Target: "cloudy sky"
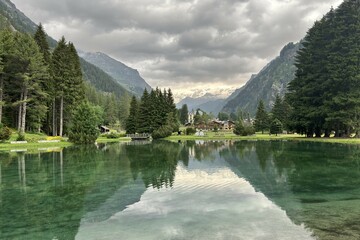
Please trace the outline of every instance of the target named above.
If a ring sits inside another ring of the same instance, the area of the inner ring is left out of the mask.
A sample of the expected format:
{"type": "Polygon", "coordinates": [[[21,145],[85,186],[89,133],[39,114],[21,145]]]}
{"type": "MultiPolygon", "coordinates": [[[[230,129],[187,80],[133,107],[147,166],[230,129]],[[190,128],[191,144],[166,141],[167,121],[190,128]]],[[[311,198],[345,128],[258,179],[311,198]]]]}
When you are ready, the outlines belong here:
{"type": "Polygon", "coordinates": [[[66,39],[73,42],[81,50],[94,52],[101,51],[140,71],[141,74],[151,86],[171,87],[178,96],[203,89],[215,92],[239,87],[245,83],[253,73],[256,73],[280,52],[281,48],[288,42],[296,42],[303,38],[308,28],[332,7],[338,6],[342,1],[338,0],[181,0],[21,0],[12,0],[20,10],[37,23],[42,22],[48,34],[57,39],[64,35],[66,39]]]}

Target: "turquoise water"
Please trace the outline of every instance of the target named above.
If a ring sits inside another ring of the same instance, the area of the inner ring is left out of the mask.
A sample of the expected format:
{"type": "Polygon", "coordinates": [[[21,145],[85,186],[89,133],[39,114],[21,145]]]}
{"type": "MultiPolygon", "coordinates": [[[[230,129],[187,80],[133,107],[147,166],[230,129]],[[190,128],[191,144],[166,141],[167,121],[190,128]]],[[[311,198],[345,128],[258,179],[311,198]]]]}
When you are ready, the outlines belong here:
{"type": "Polygon", "coordinates": [[[276,142],[196,142],[174,143],[161,141],[150,143],[124,144],[101,144],[97,146],[77,147],[32,153],[0,153],[0,239],[177,239],[360,239],[360,147],[356,146],[318,143],[276,142]]]}

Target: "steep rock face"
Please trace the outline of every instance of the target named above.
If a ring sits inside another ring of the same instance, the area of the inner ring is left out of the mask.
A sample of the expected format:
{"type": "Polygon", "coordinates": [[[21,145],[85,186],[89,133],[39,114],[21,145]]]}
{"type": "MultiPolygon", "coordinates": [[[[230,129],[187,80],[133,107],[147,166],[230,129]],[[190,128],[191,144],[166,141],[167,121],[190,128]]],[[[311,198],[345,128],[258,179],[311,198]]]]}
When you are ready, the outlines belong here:
{"type": "Polygon", "coordinates": [[[246,85],[236,91],[236,96],[233,95],[228,98],[222,111],[229,112],[234,112],[238,109],[248,112],[252,115],[255,115],[258,103],[260,99],[264,100],[267,110],[270,110],[275,100],[276,95],[284,96],[287,90],[287,84],[294,79],[296,68],[294,64],[296,54],[300,46],[300,43],[290,43],[281,50],[280,55],[263,68],[257,75],[253,75],[251,79],[246,84],[246,85]]]}
{"type": "Polygon", "coordinates": [[[133,69],[118,61],[105,54],[100,52],[94,53],[90,53],[80,52],[79,55],[87,61],[98,67],[108,74],[120,84],[128,90],[136,95],[141,96],[145,88],[148,90],[151,90],[151,86],[142,78],[137,70],[133,69]]]}

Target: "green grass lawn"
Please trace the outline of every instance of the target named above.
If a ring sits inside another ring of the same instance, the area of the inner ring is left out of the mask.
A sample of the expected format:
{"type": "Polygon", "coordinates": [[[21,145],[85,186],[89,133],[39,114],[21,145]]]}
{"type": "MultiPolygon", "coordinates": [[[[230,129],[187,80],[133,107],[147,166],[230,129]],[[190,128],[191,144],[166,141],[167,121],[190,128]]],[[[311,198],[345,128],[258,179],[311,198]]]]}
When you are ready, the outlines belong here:
{"type": "Polygon", "coordinates": [[[256,140],[265,141],[278,140],[299,141],[322,142],[334,143],[351,144],[360,144],[360,139],[354,138],[308,138],[303,135],[293,134],[280,134],[276,136],[274,135],[270,135],[267,133],[261,134],[263,133],[257,133],[252,136],[238,136],[229,131],[225,132],[217,132],[219,133],[211,132],[206,132],[204,137],[196,136],[193,135],[189,136],[183,135],[179,136],[175,134],[165,139],[173,141],[184,140],[240,140],[256,140]]]}
{"type": "MultiPolygon", "coordinates": [[[[178,136],[176,133],[164,140],[176,141],[197,140],[249,140],[256,141],[254,140],[265,141],[279,140],[298,141],[323,142],[331,143],[352,144],[360,144],[360,139],[354,138],[306,138],[305,136],[294,134],[281,134],[277,136],[273,135],[258,133],[252,136],[238,136],[229,131],[222,131],[217,133],[209,131],[205,133],[206,135],[202,137],[193,135],[189,136],[184,135],[178,136]]],[[[16,131],[11,135],[11,139],[0,144],[0,151],[7,151],[19,149],[35,150],[41,148],[66,147],[74,145],[70,142],[68,142],[66,138],[52,137],[43,134],[31,133],[26,133],[26,139],[29,143],[19,144],[11,144],[10,141],[16,141],[17,135],[16,131]],[[58,140],[61,139],[61,142],[39,143],[37,141],[44,140],[58,140]]],[[[98,143],[103,143],[120,142],[131,141],[131,139],[125,137],[113,139],[109,139],[105,137],[99,137],[97,140],[98,143]]]]}

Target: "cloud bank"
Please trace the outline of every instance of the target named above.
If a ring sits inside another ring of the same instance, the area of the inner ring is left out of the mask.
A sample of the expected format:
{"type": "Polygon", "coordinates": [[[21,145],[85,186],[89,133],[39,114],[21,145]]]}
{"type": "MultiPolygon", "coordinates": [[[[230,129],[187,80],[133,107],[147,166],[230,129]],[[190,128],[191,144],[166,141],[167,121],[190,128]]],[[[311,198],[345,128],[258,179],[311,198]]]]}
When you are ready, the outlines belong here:
{"type": "Polygon", "coordinates": [[[215,89],[221,87],[239,87],[247,81],[252,73],[256,73],[270,60],[277,55],[283,46],[290,41],[296,42],[305,36],[307,29],[311,27],[316,19],[320,19],[332,6],[336,7],[342,2],[338,0],[220,0],[63,0],[13,0],[16,6],[36,22],[42,22],[48,34],[58,39],[63,35],[70,41],[74,42],[77,47],[86,51],[99,51],[104,52],[130,66],[139,70],[144,78],[153,86],[170,87],[179,92],[191,88],[198,89],[204,87],[215,89]]]}

